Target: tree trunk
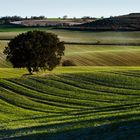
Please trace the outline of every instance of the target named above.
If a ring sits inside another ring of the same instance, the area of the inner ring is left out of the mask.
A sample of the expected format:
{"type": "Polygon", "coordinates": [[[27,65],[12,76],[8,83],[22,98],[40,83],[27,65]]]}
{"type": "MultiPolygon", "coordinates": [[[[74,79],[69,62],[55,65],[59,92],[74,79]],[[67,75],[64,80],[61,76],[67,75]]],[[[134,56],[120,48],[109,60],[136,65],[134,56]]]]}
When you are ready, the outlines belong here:
{"type": "Polygon", "coordinates": [[[32,75],[32,68],[31,67],[27,67],[27,69],[30,75],[32,75]]]}

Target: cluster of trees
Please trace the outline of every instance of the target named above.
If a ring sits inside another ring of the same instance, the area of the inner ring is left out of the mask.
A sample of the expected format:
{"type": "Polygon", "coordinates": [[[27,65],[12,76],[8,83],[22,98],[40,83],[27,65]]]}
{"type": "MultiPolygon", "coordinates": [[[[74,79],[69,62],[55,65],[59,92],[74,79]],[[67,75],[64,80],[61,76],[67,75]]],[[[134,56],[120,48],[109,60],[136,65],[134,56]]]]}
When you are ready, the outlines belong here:
{"type": "Polygon", "coordinates": [[[0,20],[0,24],[10,24],[8,23],[16,21],[29,20],[42,20],[47,18],[44,16],[31,16],[30,18],[26,17],[25,18],[18,16],[4,16],[6,17],[1,17],[0,20]]]}
{"type": "Polygon", "coordinates": [[[35,20],[42,20],[48,18],[44,16],[30,16],[32,17],[28,19],[35,20]]]}
{"type": "Polygon", "coordinates": [[[9,24],[10,22],[23,20],[25,18],[23,18],[19,16],[4,16],[6,17],[1,17],[0,20],[0,24],[9,24]]]}
{"type": "MultiPolygon", "coordinates": [[[[44,20],[48,18],[42,15],[40,16],[34,16],[28,17],[14,16],[5,16],[0,18],[0,24],[10,24],[8,23],[16,21],[29,20],[44,20]]],[[[81,18],[78,18],[74,17],[70,19],[77,20],[81,19],[85,21],[87,20],[94,19],[95,19],[95,18],[87,16],[85,16],[81,18]]],[[[68,17],[69,16],[65,15],[61,18],[60,17],[57,19],[68,19],[68,17]]]]}

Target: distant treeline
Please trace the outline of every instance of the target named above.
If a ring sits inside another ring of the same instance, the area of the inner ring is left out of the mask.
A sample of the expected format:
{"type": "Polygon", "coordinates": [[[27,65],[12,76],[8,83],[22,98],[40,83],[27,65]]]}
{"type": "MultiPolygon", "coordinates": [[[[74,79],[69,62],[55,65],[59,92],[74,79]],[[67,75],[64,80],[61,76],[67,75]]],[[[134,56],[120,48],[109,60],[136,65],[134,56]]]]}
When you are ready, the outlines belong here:
{"type": "Polygon", "coordinates": [[[0,20],[0,24],[9,24],[10,22],[23,20],[23,18],[18,16],[4,16],[6,17],[1,17],[0,20]]]}
{"type": "Polygon", "coordinates": [[[18,16],[4,16],[6,17],[1,17],[0,20],[0,24],[8,24],[15,21],[29,20],[31,19],[32,20],[42,20],[47,18],[44,16],[31,16],[30,18],[26,17],[25,18],[18,16]]]}
{"type": "MultiPolygon", "coordinates": [[[[43,16],[34,16],[28,17],[14,16],[3,16],[5,17],[0,17],[0,24],[8,24],[12,22],[26,20],[42,20],[49,19],[47,17],[43,16]]],[[[97,19],[93,17],[86,16],[79,18],[74,17],[72,18],[68,18],[67,16],[63,16],[61,19],[61,17],[55,18],[49,18],[52,19],[56,19],[61,20],[59,19],[65,20],[70,19],[76,21],[77,20],[81,20],[86,22],[87,21],[88,23],[89,20],[93,20],[92,21],[97,19]]]]}

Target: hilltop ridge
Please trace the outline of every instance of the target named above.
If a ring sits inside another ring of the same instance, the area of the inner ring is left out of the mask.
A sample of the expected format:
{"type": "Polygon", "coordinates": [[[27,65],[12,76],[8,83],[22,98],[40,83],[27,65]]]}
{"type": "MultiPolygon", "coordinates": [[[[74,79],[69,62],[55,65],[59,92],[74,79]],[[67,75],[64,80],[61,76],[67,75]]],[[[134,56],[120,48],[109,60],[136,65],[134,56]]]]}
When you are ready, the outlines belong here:
{"type": "Polygon", "coordinates": [[[75,27],[75,28],[79,28],[85,30],[83,29],[87,30],[85,29],[94,30],[117,30],[128,31],[126,30],[131,31],[135,31],[140,30],[140,13],[131,13],[127,15],[118,16],[107,18],[100,19],[95,21],[86,23],[76,26],[75,27]]]}

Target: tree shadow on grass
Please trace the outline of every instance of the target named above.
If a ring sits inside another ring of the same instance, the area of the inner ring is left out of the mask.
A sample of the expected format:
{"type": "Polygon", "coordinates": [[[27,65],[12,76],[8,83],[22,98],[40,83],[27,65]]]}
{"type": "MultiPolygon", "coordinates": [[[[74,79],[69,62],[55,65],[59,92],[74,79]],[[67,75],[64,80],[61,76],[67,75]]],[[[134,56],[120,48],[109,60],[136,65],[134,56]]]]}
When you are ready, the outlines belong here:
{"type": "Polygon", "coordinates": [[[34,74],[26,73],[22,75],[21,78],[28,77],[28,76],[32,76],[34,74]]]}
{"type": "MultiPolygon", "coordinates": [[[[27,134],[26,136],[22,136],[11,138],[5,138],[8,140],[8,139],[11,140],[140,140],[140,119],[138,118],[137,120],[125,121],[120,122],[116,123],[112,123],[95,127],[88,127],[79,129],[69,128],[73,125],[78,125],[78,123],[82,123],[84,127],[84,124],[90,123],[90,120],[89,122],[85,121],[83,121],[76,123],[65,123],[43,126],[39,126],[35,128],[27,128],[28,130],[32,132],[33,130],[42,129],[46,129],[48,130],[47,132],[43,133],[35,134],[27,134]],[[50,129],[50,130],[54,128],[60,128],[60,130],[61,132],[58,131],[57,133],[49,132],[50,129]],[[67,128],[66,127],[70,130],[68,130],[62,128],[67,128]]],[[[21,129],[15,131],[24,132],[24,129],[27,129],[25,128],[21,129]]],[[[98,120],[94,120],[95,122],[98,120]]],[[[7,132],[4,133],[8,133],[8,130],[7,132]]],[[[12,132],[15,133],[16,135],[16,132],[12,132]]],[[[126,117],[125,115],[124,118],[126,117]]],[[[93,121],[92,119],[91,122],[93,121]]],[[[110,119],[109,117],[108,119],[110,119]]],[[[1,130],[0,132],[1,134],[1,130]]]]}

